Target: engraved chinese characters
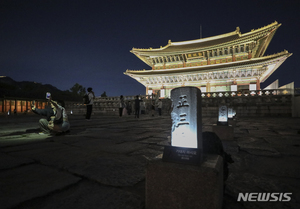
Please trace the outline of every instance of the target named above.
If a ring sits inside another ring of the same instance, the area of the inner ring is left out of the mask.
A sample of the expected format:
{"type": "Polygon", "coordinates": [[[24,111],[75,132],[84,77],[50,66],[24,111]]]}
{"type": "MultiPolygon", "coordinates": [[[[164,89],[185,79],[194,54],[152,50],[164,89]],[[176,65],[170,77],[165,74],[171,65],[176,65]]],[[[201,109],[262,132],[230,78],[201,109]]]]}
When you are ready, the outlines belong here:
{"type": "Polygon", "coordinates": [[[197,148],[202,149],[202,124],[201,101],[201,92],[198,88],[194,87],[179,87],[181,88],[176,88],[171,91],[171,95],[173,110],[171,114],[172,119],[172,123],[171,144],[172,146],[192,148],[197,148]]]}

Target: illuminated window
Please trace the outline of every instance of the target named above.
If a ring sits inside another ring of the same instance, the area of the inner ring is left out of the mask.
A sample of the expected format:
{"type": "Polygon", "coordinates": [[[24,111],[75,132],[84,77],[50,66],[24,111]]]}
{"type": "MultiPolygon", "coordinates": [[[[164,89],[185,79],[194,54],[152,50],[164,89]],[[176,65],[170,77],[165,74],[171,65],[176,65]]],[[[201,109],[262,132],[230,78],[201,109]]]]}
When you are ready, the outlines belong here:
{"type": "Polygon", "coordinates": [[[249,90],[256,90],[256,84],[249,84],[249,90]]]}
{"type": "Polygon", "coordinates": [[[165,89],[161,89],[160,92],[160,97],[165,97],[165,89]]]}
{"type": "Polygon", "coordinates": [[[231,91],[237,91],[237,85],[231,85],[231,91]]]}

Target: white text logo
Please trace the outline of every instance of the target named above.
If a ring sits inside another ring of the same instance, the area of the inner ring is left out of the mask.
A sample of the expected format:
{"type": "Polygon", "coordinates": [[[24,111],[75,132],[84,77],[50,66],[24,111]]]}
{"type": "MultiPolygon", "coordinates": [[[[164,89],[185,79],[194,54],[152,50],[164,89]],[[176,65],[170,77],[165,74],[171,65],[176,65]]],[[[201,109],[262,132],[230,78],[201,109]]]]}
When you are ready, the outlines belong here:
{"type": "Polygon", "coordinates": [[[271,202],[280,201],[284,201],[286,202],[291,200],[291,197],[292,193],[239,193],[238,196],[237,201],[250,201],[265,202],[269,201],[271,202]]]}

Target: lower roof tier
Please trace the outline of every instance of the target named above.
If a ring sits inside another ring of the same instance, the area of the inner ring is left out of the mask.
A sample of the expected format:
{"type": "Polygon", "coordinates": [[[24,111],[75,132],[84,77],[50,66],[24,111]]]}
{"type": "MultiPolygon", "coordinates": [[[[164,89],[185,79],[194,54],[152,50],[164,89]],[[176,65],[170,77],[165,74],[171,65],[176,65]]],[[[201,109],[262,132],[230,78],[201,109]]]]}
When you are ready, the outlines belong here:
{"type": "Polygon", "coordinates": [[[263,82],[292,54],[287,51],[284,51],[279,53],[272,55],[256,58],[226,63],[221,63],[209,65],[178,68],[155,70],[141,70],[139,71],[127,70],[124,74],[129,76],[136,80],[145,86],[156,84],[164,85],[165,86],[177,84],[179,85],[183,85],[187,83],[198,84],[210,82],[218,82],[226,80],[244,80],[255,79],[260,81],[258,82],[263,82]]]}

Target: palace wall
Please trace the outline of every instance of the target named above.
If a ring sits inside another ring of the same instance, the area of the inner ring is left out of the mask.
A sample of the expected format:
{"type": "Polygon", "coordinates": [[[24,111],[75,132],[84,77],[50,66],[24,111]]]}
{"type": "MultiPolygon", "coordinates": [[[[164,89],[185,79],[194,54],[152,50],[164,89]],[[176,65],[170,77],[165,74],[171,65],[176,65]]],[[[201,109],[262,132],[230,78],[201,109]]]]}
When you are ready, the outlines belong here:
{"type": "MultiPolygon", "coordinates": [[[[238,92],[220,92],[202,93],[202,113],[203,117],[213,117],[217,118],[218,114],[218,108],[219,104],[225,104],[229,107],[233,107],[236,112],[237,117],[260,117],[269,116],[300,117],[300,94],[297,93],[295,88],[296,95],[292,89],[276,89],[274,90],[244,91],[238,92]]],[[[119,109],[119,97],[99,97],[95,99],[93,107],[93,114],[100,115],[118,115],[119,109]]],[[[0,99],[0,113],[6,114],[10,108],[12,114],[15,108],[18,113],[30,112],[30,101],[26,100],[9,98],[10,99],[0,99]]],[[[86,106],[80,102],[65,101],[67,113],[70,114],[78,114],[85,115],[86,111],[86,106]]],[[[142,95],[143,101],[141,104],[141,109],[147,115],[151,114],[151,101],[158,99],[154,96],[142,95]]],[[[162,99],[163,105],[162,111],[163,115],[170,115],[172,102],[168,99],[162,99]]],[[[124,96],[127,105],[130,101],[132,109],[132,114],[134,114],[134,102],[135,96],[124,96]]],[[[39,101],[38,104],[39,108],[43,108],[47,105],[45,101],[39,101]]]]}
{"type": "MultiPolygon", "coordinates": [[[[280,116],[289,117],[293,116],[300,117],[300,112],[299,108],[300,97],[295,97],[293,93],[287,89],[279,89],[275,90],[267,90],[236,92],[225,92],[203,93],[202,96],[202,113],[203,117],[218,117],[218,105],[224,103],[229,107],[233,107],[236,111],[237,117],[252,117],[275,116],[280,116]]],[[[97,98],[93,106],[93,114],[106,115],[118,115],[119,101],[119,97],[108,97],[104,98],[97,98]]],[[[84,115],[86,111],[85,105],[74,102],[66,102],[66,109],[73,112],[73,114],[80,114],[84,115]]],[[[144,110],[146,115],[151,114],[151,101],[158,98],[144,95],[143,97],[143,101],[141,109],[144,110]]],[[[163,105],[162,111],[163,115],[170,115],[171,109],[171,99],[162,99],[163,105]]],[[[126,103],[130,102],[134,113],[134,96],[124,96],[126,103]]]]}

